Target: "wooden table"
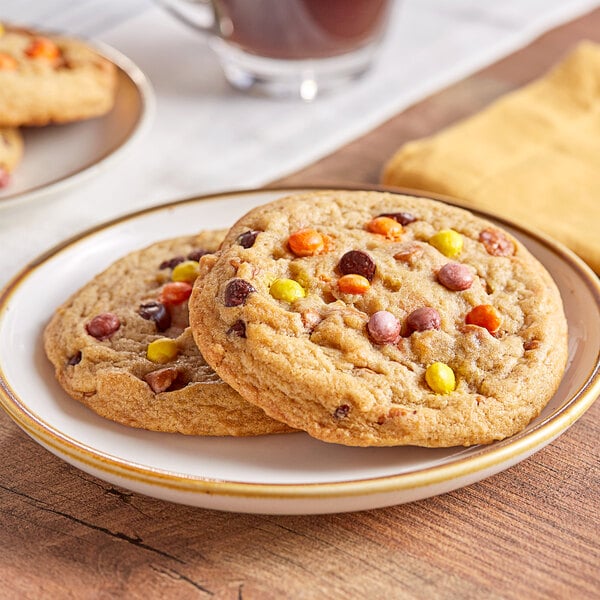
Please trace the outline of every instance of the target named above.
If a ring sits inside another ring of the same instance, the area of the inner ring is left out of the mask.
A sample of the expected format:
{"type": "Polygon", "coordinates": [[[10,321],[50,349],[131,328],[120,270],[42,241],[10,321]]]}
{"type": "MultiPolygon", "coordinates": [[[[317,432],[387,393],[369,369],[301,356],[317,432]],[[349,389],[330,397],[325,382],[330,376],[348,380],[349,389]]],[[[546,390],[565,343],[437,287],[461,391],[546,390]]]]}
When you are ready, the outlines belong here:
{"type": "MultiPolygon", "coordinates": [[[[6,415],[0,413],[0,598],[231,598],[352,598],[570,599],[597,598],[600,593],[600,403],[596,403],[569,431],[533,457],[504,472],[464,489],[408,505],[351,514],[288,517],[229,514],[171,504],[118,489],[67,465],[29,439],[6,415]]],[[[426,135],[482,108],[493,99],[539,76],[579,39],[588,38],[600,42],[600,9],[547,34],[528,47],[404,111],[380,127],[315,164],[276,183],[293,185],[377,182],[383,162],[406,140],[426,135]]]]}

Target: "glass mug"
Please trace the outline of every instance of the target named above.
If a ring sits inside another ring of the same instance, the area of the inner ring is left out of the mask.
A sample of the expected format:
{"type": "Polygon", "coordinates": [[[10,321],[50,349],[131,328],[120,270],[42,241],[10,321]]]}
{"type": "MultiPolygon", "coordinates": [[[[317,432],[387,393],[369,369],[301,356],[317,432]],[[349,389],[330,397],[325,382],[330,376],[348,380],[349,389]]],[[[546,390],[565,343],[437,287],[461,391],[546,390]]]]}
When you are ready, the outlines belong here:
{"type": "Polygon", "coordinates": [[[211,46],[218,56],[227,79],[236,88],[279,97],[299,97],[309,102],[322,92],[332,90],[364,73],[373,62],[388,22],[393,0],[160,0],[162,5],[181,20],[207,34],[211,46]]]}

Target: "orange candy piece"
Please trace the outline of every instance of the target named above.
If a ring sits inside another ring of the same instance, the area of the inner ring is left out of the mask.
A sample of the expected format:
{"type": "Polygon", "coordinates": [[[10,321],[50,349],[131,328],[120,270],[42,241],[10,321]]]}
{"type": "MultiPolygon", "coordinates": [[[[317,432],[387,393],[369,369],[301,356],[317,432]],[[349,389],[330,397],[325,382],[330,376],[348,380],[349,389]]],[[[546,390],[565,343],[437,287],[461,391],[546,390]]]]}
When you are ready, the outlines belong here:
{"type": "Polygon", "coordinates": [[[338,287],[341,293],[348,294],[364,294],[370,289],[370,282],[363,276],[356,274],[347,274],[338,279],[338,287]]]}
{"type": "Polygon", "coordinates": [[[486,329],[493,334],[498,330],[501,324],[501,319],[497,310],[491,305],[477,305],[466,315],[465,322],[468,324],[475,325],[486,329]]]}
{"type": "Polygon", "coordinates": [[[166,283],[159,296],[158,300],[165,305],[176,305],[185,302],[190,296],[192,292],[192,285],[189,283],[181,281],[166,283]]]}
{"type": "Polygon", "coordinates": [[[367,223],[366,228],[369,232],[383,235],[388,238],[395,240],[400,238],[403,232],[403,226],[395,220],[389,217],[380,216],[373,219],[367,223]]]}
{"type": "Polygon", "coordinates": [[[325,237],[317,231],[312,229],[302,229],[291,234],[288,239],[288,247],[296,256],[303,257],[310,256],[322,253],[325,249],[326,245],[325,237]]]}
{"type": "Polygon", "coordinates": [[[37,37],[32,40],[25,52],[30,58],[40,58],[50,60],[54,60],[60,57],[60,51],[57,45],[50,39],[43,37],[37,37]]]}
{"type": "Polygon", "coordinates": [[[17,63],[15,59],[11,55],[3,53],[0,53],[0,70],[15,70],[17,67],[17,63]]]}

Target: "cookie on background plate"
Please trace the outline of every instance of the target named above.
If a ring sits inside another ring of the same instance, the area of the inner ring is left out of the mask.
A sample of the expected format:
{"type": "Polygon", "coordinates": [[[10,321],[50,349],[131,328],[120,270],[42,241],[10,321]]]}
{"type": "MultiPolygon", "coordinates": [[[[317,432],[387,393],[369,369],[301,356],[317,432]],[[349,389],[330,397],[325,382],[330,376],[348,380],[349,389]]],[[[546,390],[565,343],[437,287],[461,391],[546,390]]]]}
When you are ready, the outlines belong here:
{"type": "Polygon", "coordinates": [[[389,193],[325,191],[299,194],[254,209],[238,221],[228,233],[220,251],[204,260],[190,300],[190,323],[199,349],[216,372],[245,398],[265,410],[267,414],[324,441],[360,446],[417,445],[435,447],[489,443],[519,432],[541,411],[559,385],[567,357],[567,327],[559,291],[548,273],[518,240],[488,221],[442,202],[389,193]]]}
{"type": "Polygon", "coordinates": [[[215,251],[226,232],[211,231],[156,243],[119,260],[83,287],[58,309],[44,331],[44,346],[59,382],[69,395],[83,403],[101,416],[126,425],[150,430],[198,435],[224,435],[245,436],[290,431],[287,426],[266,416],[260,408],[246,402],[217,376],[204,360],[196,347],[189,327],[187,302],[197,270],[197,260],[203,253],[215,251]]]}
{"type": "Polygon", "coordinates": [[[51,123],[62,123],[100,116],[108,112],[113,107],[116,85],[116,66],[81,41],[0,24],[0,126],[36,126],[51,123]]]}
{"type": "Polygon", "coordinates": [[[18,129],[5,127],[0,127],[0,189],[8,185],[10,178],[10,174],[15,168],[21,160],[23,151],[23,142],[22,137],[18,129]]]}

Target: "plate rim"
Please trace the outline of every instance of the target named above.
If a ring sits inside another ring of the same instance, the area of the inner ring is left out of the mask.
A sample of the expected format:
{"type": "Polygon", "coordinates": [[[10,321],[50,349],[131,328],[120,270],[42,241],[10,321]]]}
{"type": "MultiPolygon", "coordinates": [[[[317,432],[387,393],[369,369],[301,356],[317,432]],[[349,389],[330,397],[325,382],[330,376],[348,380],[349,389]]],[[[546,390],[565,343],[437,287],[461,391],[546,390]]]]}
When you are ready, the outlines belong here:
{"type": "MultiPolygon", "coordinates": [[[[120,73],[130,80],[138,93],[141,107],[139,114],[130,134],[120,142],[118,146],[102,154],[97,160],[46,184],[41,184],[23,191],[0,197],[0,210],[31,201],[52,193],[67,185],[74,185],[79,181],[99,170],[105,168],[149,129],[155,117],[156,111],[156,96],[149,78],[134,61],[120,51],[106,43],[96,40],[85,40],[86,44],[115,65],[120,73]]],[[[74,37],[63,33],[56,33],[61,36],[74,37]]]]}
{"type": "MultiPolygon", "coordinates": [[[[485,471],[512,460],[518,462],[557,437],[586,412],[600,394],[600,347],[594,366],[583,383],[564,406],[557,409],[525,433],[521,432],[492,446],[483,446],[474,454],[429,467],[397,474],[339,481],[303,483],[251,483],[189,475],[143,465],[104,453],[64,434],[35,415],[10,387],[0,366],[0,405],[16,424],[31,437],[63,458],[133,482],[184,492],[222,496],[268,499],[338,498],[378,494],[420,489],[449,482],[485,471]]],[[[304,190],[368,190],[383,191],[439,200],[468,210],[484,218],[491,218],[532,237],[567,262],[587,287],[600,307],[600,281],[587,264],[562,244],[545,234],[490,212],[474,209],[456,198],[407,188],[362,184],[357,186],[337,185],[274,186],[224,191],[187,197],[148,207],[119,216],[90,228],[59,243],[22,268],[0,291],[0,327],[11,298],[22,282],[54,256],[87,237],[127,221],[133,221],[140,216],[187,204],[270,192],[295,193],[304,190]]]]}

